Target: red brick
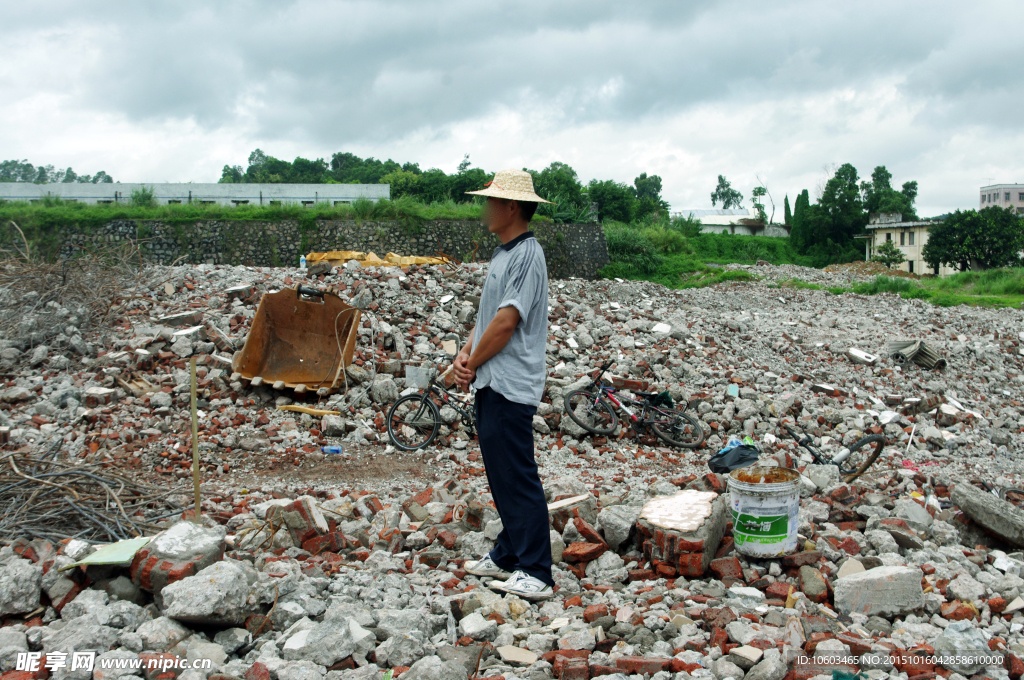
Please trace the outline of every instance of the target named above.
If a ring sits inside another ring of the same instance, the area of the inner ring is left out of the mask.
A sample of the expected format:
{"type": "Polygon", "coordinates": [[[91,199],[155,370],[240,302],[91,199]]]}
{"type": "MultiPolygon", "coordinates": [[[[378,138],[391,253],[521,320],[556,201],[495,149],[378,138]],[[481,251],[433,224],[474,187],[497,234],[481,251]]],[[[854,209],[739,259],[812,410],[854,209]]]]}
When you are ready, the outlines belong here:
{"type": "Polygon", "coordinates": [[[807,551],[783,557],[783,567],[788,568],[817,564],[823,555],[818,551],[807,551]]]}
{"type": "Polygon", "coordinates": [[[411,501],[415,502],[422,506],[424,506],[432,501],[433,497],[433,489],[429,488],[414,495],[411,499],[411,501]]]}
{"type": "Polygon", "coordinates": [[[998,596],[990,599],[988,601],[989,608],[992,613],[997,614],[1002,613],[1008,604],[1004,598],[998,596]]]}
{"type": "Polygon", "coordinates": [[[669,670],[673,673],[685,672],[691,673],[703,667],[699,664],[692,664],[684,663],[681,659],[671,658],[669,665],[669,670]]]}
{"type": "Polygon", "coordinates": [[[1004,667],[1008,672],[1011,680],[1019,680],[1024,673],[1024,662],[1019,657],[1012,653],[1007,653],[1004,659],[1004,667]]]}
{"type": "Polygon", "coordinates": [[[655,579],[655,575],[653,571],[649,569],[633,569],[628,571],[629,582],[653,580],[655,579]]]}
{"type": "Polygon", "coordinates": [[[853,655],[861,655],[870,651],[871,647],[871,641],[862,639],[858,636],[845,634],[840,634],[836,637],[845,644],[849,646],[853,655]]]}
{"type": "Polygon", "coordinates": [[[963,604],[958,599],[951,602],[945,602],[940,605],[940,612],[943,617],[952,621],[967,620],[973,619],[976,615],[975,610],[963,604]]]}
{"type": "Polygon", "coordinates": [[[618,668],[611,666],[606,666],[594,664],[590,664],[590,673],[592,678],[595,677],[605,675],[612,675],[621,672],[618,668]]]}
{"type": "Polygon", "coordinates": [[[738,618],[731,608],[724,607],[722,608],[706,608],[701,611],[700,618],[712,628],[724,629],[730,623],[738,618]]]}
{"type": "Polygon", "coordinates": [[[142,666],[146,680],[160,680],[175,677],[179,674],[181,670],[171,666],[166,669],[162,669],[161,664],[179,659],[176,655],[167,652],[161,653],[143,652],[138,655],[142,662],[142,666]]]}
{"type": "Polygon", "coordinates": [[[711,561],[710,566],[710,570],[720,580],[724,581],[728,579],[735,581],[742,581],[743,577],[742,568],[738,559],[734,556],[724,557],[711,561]]]}
{"type": "Polygon", "coordinates": [[[935,668],[935,664],[928,660],[935,655],[934,648],[927,645],[923,645],[912,650],[905,652],[896,651],[895,656],[894,665],[896,669],[907,674],[912,677],[924,673],[934,672],[935,668]]]}
{"type": "Polygon", "coordinates": [[[453,550],[455,546],[458,537],[453,531],[439,531],[436,536],[437,540],[441,542],[447,550],[453,550]]]}
{"type": "Polygon", "coordinates": [[[597,543],[572,543],[564,549],[562,556],[564,561],[571,562],[588,562],[595,559],[608,549],[608,545],[597,543]]]}
{"type": "Polygon", "coordinates": [[[886,526],[903,529],[904,530],[910,531],[911,529],[905,520],[898,518],[891,518],[883,518],[880,522],[881,526],[886,526]]]}
{"type": "Polygon", "coordinates": [[[669,665],[672,659],[662,658],[654,658],[631,656],[620,657],[616,661],[616,667],[628,675],[639,674],[652,675],[666,669],[669,665]]]}
{"type": "Polygon", "coordinates": [[[573,658],[575,659],[567,659],[558,676],[561,680],[589,680],[590,676],[590,672],[589,665],[586,659],[573,658]]]}
{"type": "Polygon", "coordinates": [[[776,581],[768,586],[765,590],[766,596],[769,598],[785,600],[793,587],[792,584],[776,581]]]}
{"type": "Polygon", "coordinates": [[[841,541],[837,547],[841,550],[852,556],[859,555],[861,551],[859,544],[852,538],[848,537],[841,541]]]}
{"type": "Polygon", "coordinates": [[[245,674],[244,676],[244,680],[270,680],[270,675],[269,670],[265,665],[260,662],[255,662],[245,674]]]}
{"type": "Polygon", "coordinates": [[[722,628],[714,628],[712,631],[710,641],[710,646],[714,647],[717,646],[724,652],[724,646],[729,643],[728,635],[722,628]]]}
{"type": "Polygon", "coordinates": [[[593,604],[595,605],[590,605],[585,608],[583,618],[586,623],[591,623],[598,619],[608,615],[609,611],[607,605],[603,604],[593,604]]]}
{"type": "Polygon", "coordinates": [[[344,535],[340,532],[334,532],[312,538],[306,541],[302,545],[302,549],[307,551],[315,555],[325,552],[337,552],[346,548],[347,544],[344,535]]]}
{"type": "Polygon", "coordinates": [[[577,530],[587,543],[597,543],[606,545],[605,541],[592,525],[582,518],[577,516],[573,520],[577,530]]]}
{"type": "Polygon", "coordinates": [[[700,553],[687,553],[679,556],[678,564],[677,568],[679,575],[687,577],[696,577],[703,576],[705,570],[703,564],[704,556],[700,553]]]}

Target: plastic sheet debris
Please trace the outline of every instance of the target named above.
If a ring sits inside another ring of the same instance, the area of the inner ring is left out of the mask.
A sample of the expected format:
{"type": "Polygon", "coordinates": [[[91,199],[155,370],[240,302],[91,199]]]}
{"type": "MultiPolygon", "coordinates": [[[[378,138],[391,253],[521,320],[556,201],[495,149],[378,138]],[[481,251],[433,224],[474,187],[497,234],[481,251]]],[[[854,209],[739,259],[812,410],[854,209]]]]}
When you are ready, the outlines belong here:
{"type": "Polygon", "coordinates": [[[748,445],[741,445],[723,449],[717,453],[708,460],[708,465],[711,471],[717,473],[726,473],[736,469],[746,467],[755,464],[758,460],[760,453],[756,447],[748,445]]]}
{"type": "Polygon", "coordinates": [[[446,257],[401,256],[390,252],[382,259],[373,252],[366,253],[361,251],[330,251],[318,253],[310,253],[306,255],[306,260],[310,265],[320,262],[327,262],[333,266],[343,266],[346,262],[354,260],[364,267],[382,267],[433,264],[445,264],[450,262],[446,257]]]}
{"type": "Polygon", "coordinates": [[[868,365],[873,365],[877,362],[878,356],[863,351],[857,348],[852,347],[847,350],[846,355],[853,363],[868,365]]]}
{"type": "Polygon", "coordinates": [[[65,571],[79,566],[94,565],[125,565],[130,564],[137,552],[150,543],[151,537],[138,538],[120,541],[100,547],[93,553],[78,561],[60,568],[59,571],[65,571]]]}
{"type": "Polygon", "coordinates": [[[302,413],[320,417],[328,415],[340,415],[339,411],[333,410],[317,409],[294,404],[290,404],[286,405],[281,405],[277,407],[277,410],[282,411],[286,411],[302,413]]]}
{"type": "Polygon", "coordinates": [[[912,362],[924,368],[930,369],[935,368],[940,370],[946,367],[946,361],[933,349],[920,340],[903,339],[888,342],[888,353],[893,361],[901,365],[906,365],[912,362]]]}

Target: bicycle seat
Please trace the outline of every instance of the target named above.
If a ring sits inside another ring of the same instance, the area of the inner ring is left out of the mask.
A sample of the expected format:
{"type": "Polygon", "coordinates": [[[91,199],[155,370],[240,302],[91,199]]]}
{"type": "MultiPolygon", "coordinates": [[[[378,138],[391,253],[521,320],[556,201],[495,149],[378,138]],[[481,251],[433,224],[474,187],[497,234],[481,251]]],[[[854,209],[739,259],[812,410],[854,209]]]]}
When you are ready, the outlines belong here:
{"type": "Polygon", "coordinates": [[[641,398],[652,398],[656,397],[659,393],[648,392],[634,391],[633,394],[641,398]]]}

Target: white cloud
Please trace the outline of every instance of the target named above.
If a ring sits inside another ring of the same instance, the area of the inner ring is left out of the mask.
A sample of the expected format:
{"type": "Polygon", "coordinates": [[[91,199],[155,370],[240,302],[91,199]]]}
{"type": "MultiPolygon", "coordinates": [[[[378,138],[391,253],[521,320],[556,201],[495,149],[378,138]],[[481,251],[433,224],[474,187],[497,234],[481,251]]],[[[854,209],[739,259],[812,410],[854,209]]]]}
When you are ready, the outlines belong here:
{"type": "Polygon", "coordinates": [[[94,172],[102,168],[121,181],[214,181],[224,164],[242,164],[256,146],[277,157],[326,157],[339,150],[454,170],[466,151],[479,168],[541,167],[554,160],[570,163],[584,180],[596,177],[629,182],[642,171],[662,175],[666,198],[676,207],[706,207],[718,174],[724,174],[748,196],[757,176],[766,179],[781,212],[783,195],[814,188],[827,164],[852,162],[865,177],[875,165],[887,165],[897,183],[913,179],[920,183],[919,213],[929,215],[976,205],[977,187],[990,180],[1024,182],[1024,134],[1018,122],[1024,95],[1017,68],[1024,60],[1024,42],[995,27],[1020,25],[1024,10],[1018,3],[869,2],[844,5],[795,0],[770,4],[734,1],[690,3],[546,2],[527,0],[513,7],[449,0],[394,2],[264,2],[253,0],[200,5],[154,1],[149,3],[108,2],[103,8],[74,2],[24,3],[11,9],[0,31],[7,57],[0,62],[0,155],[94,172]]]}

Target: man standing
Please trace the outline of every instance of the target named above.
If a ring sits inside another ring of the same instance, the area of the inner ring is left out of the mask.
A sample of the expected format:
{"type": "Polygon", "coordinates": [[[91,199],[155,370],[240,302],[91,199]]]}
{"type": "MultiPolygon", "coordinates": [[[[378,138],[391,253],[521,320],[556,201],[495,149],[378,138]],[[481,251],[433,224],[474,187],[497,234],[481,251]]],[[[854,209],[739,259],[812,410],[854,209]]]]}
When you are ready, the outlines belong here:
{"type": "Polygon", "coordinates": [[[476,328],[454,361],[455,378],[467,389],[471,383],[477,388],[476,402],[479,441],[492,497],[503,524],[496,547],[481,560],[465,562],[465,571],[480,576],[504,576],[513,572],[505,581],[494,581],[489,586],[534,601],[552,597],[550,534],[546,500],[535,460],[532,420],[542,396],[546,377],[547,303],[547,273],[544,252],[528,226],[539,203],[549,203],[535,194],[530,173],[508,169],[497,173],[485,189],[468,193],[487,197],[483,218],[489,230],[500,238],[501,245],[494,251],[482,291],[476,328]]]}

